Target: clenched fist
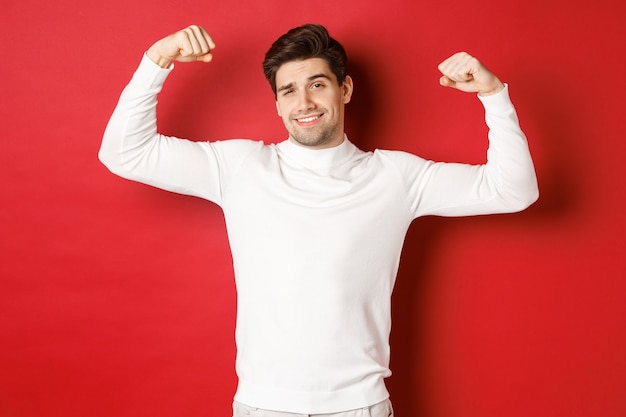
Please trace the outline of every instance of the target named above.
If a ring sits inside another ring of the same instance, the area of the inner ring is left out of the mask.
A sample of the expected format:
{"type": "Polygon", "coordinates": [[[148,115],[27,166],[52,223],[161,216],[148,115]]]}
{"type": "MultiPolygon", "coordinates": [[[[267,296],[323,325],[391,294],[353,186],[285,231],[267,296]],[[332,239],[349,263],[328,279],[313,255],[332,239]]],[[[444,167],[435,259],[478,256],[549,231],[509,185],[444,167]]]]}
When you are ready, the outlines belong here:
{"type": "Polygon", "coordinates": [[[441,63],[438,67],[439,71],[443,74],[440,80],[440,84],[447,87],[451,87],[466,92],[475,92],[482,96],[494,94],[502,90],[504,86],[502,82],[482,64],[475,58],[465,52],[460,52],[453,55],[441,63]]]}
{"type": "Polygon", "coordinates": [[[187,62],[199,61],[204,62],[209,62],[213,59],[212,51],[215,47],[215,44],[204,28],[196,25],[192,25],[184,29],[174,33],[154,43],[147,51],[147,56],[158,65],[163,68],[167,68],[171,65],[172,61],[187,62]]]}

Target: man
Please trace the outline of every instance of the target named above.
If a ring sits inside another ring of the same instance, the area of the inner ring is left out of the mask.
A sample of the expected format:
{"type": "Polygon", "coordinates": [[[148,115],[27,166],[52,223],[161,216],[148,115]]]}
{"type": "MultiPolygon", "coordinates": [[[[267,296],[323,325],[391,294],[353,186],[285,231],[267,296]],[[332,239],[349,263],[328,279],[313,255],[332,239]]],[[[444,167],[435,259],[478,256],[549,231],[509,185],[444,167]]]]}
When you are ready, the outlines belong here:
{"type": "Polygon", "coordinates": [[[353,91],[353,81],[347,73],[345,50],[321,25],[307,25],[293,29],[279,38],[265,55],[264,72],[276,96],[277,111],[289,134],[287,141],[269,145],[249,140],[195,142],[158,135],[156,125],[156,98],[174,62],[212,61],[215,43],[203,28],[194,25],[156,42],[146,53],[133,78],[124,91],[106,130],[99,157],[113,173],[162,188],[207,199],[223,208],[233,257],[238,297],[236,338],[238,386],[234,404],[234,415],[285,416],[289,413],[388,416],[393,414],[383,379],[389,375],[390,300],[405,234],[412,220],[423,215],[457,216],[523,211],[538,198],[537,184],[528,147],[508,95],[508,87],[478,61],[466,53],[455,54],[440,65],[442,85],[477,94],[485,108],[489,135],[488,163],[477,166],[433,162],[399,151],[361,152],[344,134],[344,111],[353,91]]]}

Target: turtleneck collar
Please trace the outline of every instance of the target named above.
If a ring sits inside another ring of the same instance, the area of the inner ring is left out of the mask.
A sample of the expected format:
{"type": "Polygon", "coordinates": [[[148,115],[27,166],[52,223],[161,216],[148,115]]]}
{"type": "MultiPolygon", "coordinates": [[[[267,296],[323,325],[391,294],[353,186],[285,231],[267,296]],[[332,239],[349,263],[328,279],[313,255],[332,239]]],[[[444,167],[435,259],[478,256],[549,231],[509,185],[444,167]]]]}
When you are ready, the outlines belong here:
{"type": "Polygon", "coordinates": [[[311,149],[294,143],[288,139],[282,142],[277,145],[279,151],[300,164],[310,169],[317,170],[326,170],[340,165],[353,156],[357,149],[348,139],[344,134],[344,139],[342,143],[334,147],[321,149],[311,149]]]}

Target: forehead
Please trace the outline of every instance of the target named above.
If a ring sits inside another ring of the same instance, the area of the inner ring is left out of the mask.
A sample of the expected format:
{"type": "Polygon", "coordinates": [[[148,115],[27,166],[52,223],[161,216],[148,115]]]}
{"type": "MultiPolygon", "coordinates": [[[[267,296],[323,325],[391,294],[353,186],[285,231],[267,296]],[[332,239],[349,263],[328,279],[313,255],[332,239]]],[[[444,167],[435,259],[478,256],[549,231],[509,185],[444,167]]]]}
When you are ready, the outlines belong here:
{"type": "Polygon", "coordinates": [[[279,67],[276,73],[276,85],[279,87],[288,84],[293,83],[297,84],[301,83],[305,83],[313,76],[322,74],[334,80],[337,79],[336,78],[330,69],[327,61],[322,58],[308,58],[310,59],[292,61],[286,62],[279,67]]]}

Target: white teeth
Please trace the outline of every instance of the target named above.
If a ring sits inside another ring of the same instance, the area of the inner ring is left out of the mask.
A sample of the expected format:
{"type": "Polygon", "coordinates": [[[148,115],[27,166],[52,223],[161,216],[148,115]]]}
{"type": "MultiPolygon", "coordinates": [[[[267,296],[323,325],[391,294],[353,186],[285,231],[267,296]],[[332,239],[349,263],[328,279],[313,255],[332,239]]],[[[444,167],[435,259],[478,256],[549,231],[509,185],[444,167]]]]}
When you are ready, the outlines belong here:
{"type": "Polygon", "coordinates": [[[309,117],[301,119],[297,119],[298,121],[302,123],[306,123],[311,122],[319,118],[319,116],[313,116],[309,117]]]}

